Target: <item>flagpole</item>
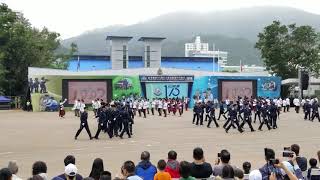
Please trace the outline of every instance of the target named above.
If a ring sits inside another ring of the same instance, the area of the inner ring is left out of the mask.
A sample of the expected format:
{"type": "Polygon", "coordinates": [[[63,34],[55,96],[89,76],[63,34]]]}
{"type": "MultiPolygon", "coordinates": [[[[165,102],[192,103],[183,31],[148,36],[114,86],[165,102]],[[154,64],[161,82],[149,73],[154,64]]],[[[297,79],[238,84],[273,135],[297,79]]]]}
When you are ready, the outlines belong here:
{"type": "Polygon", "coordinates": [[[240,72],[242,72],[242,62],[240,58],[240,72]]]}

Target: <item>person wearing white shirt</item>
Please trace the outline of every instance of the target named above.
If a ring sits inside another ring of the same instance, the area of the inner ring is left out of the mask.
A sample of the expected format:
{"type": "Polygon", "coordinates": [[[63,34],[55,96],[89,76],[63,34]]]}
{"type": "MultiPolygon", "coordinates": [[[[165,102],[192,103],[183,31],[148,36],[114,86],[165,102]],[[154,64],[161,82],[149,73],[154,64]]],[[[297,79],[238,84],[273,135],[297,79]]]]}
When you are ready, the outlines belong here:
{"type": "Polygon", "coordinates": [[[286,98],[286,104],[287,112],[291,112],[289,110],[290,108],[290,103],[291,105],[290,100],[289,98],[286,98]]]}
{"type": "Polygon", "coordinates": [[[146,99],[144,102],[143,100],[142,109],[142,113],[143,111],[144,118],[146,118],[146,113],[148,110],[149,103],[146,99]]]}
{"type": "Polygon", "coordinates": [[[293,104],[294,104],[296,113],[299,113],[300,107],[300,100],[296,97],[295,99],[294,97],[293,104]]]}
{"type": "Polygon", "coordinates": [[[80,113],[83,113],[86,106],[83,99],[82,99],[80,103],[80,113]]]}
{"type": "Polygon", "coordinates": [[[286,112],[286,100],[284,100],[286,99],[282,100],[283,112],[286,112]]]}
{"type": "Polygon", "coordinates": [[[156,107],[156,101],[154,98],[153,101],[151,103],[151,112],[153,116],[154,114],[154,110],[156,107]]]}
{"type": "Polygon", "coordinates": [[[138,101],[137,107],[138,105],[138,112],[140,118],[141,116],[141,114],[143,105],[143,101],[138,101]]]}
{"type": "Polygon", "coordinates": [[[138,103],[137,100],[134,100],[133,103],[133,111],[135,117],[136,115],[137,107],[138,103]]]}
{"type": "Polygon", "coordinates": [[[75,116],[80,117],[80,100],[78,99],[79,100],[75,100],[73,109],[75,113],[75,116]]]}
{"type": "Polygon", "coordinates": [[[93,100],[92,102],[92,106],[94,114],[94,118],[95,117],[97,116],[97,112],[99,108],[99,105],[97,100],[93,100]]]}
{"type": "Polygon", "coordinates": [[[159,101],[158,99],[158,111],[160,117],[162,115],[162,111],[163,105],[161,98],[159,101]]]}
{"type": "Polygon", "coordinates": [[[164,100],[163,103],[163,107],[164,117],[167,117],[167,113],[168,105],[167,101],[164,100]]]}

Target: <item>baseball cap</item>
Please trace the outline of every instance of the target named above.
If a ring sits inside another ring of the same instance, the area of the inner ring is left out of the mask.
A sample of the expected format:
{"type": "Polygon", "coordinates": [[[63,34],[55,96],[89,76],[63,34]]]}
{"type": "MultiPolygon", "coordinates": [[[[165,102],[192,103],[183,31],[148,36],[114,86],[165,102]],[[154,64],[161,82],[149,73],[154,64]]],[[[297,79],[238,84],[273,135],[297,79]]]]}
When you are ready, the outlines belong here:
{"type": "Polygon", "coordinates": [[[76,175],[78,170],[76,166],[75,165],[70,163],[71,164],[68,164],[65,168],[65,174],[69,176],[75,176],[76,175]]]}

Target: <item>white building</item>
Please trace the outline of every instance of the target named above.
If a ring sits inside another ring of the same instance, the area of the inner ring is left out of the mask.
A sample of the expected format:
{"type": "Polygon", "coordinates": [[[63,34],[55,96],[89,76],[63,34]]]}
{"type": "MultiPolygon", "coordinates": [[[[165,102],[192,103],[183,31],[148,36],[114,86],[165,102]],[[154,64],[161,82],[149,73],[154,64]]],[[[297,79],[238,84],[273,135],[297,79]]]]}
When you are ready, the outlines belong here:
{"type": "Polygon", "coordinates": [[[227,64],[227,60],[228,52],[224,51],[216,51],[214,45],[213,46],[213,51],[209,51],[209,44],[207,43],[201,43],[201,41],[200,36],[197,36],[194,43],[186,43],[185,46],[185,56],[188,57],[210,57],[217,58],[219,66],[223,67],[224,66],[227,64]]]}

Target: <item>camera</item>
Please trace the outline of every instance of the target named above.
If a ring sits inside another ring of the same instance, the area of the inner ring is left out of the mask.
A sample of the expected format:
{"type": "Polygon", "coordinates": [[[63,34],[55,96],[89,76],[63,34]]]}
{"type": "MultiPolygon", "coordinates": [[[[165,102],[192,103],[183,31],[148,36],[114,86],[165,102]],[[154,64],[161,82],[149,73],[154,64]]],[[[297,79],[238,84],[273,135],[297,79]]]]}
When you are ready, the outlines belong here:
{"type": "Polygon", "coordinates": [[[294,152],[288,151],[284,151],[283,153],[283,157],[291,157],[291,159],[294,155],[294,152]]]}
{"type": "Polygon", "coordinates": [[[270,159],[269,162],[271,165],[279,164],[280,163],[278,159],[270,159]]]}
{"type": "Polygon", "coordinates": [[[219,153],[216,155],[220,158],[221,157],[221,153],[219,153]]]}
{"type": "Polygon", "coordinates": [[[291,148],[289,147],[284,147],[284,151],[291,151],[291,148]]]}

